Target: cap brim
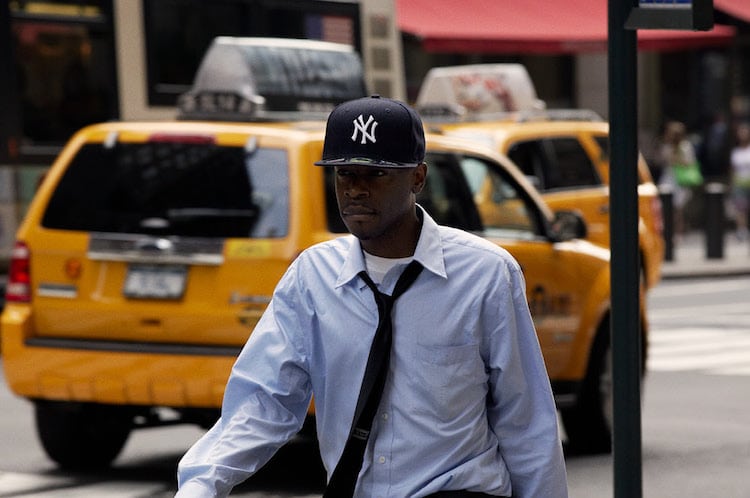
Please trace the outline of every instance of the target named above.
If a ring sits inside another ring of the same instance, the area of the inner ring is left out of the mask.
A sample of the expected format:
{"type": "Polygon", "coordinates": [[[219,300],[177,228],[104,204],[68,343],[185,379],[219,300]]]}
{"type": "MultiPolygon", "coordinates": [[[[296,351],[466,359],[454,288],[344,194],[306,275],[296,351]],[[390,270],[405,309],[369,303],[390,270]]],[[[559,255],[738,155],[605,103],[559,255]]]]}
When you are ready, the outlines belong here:
{"type": "Polygon", "coordinates": [[[369,166],[381,168],[394,168],[399,169],[414,168],[418,166],[418,163],[398,163],[389,161],[377,160],[367,158],[355,157],[353,158],[339,158],[316,161],[314,164],[317,166],[325,166],[329,167],[342,166],[369,166]]]}

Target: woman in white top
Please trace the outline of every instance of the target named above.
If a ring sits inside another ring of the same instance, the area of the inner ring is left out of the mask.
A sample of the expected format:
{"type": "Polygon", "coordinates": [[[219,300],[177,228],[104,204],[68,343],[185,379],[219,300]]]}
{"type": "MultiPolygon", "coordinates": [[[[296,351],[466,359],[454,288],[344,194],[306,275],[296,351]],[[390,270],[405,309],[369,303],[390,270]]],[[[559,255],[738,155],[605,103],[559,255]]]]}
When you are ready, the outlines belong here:
{"type": "Polygon", "coordinates": [[[730,160],[731,168],[731,198],[733,207],[736,226],[736,232],[739,239],[745,241],[748,237],[748,210],[750,206],[750,124],[743,123],[738,126],[736,133],[737,143],[732,151],[730,160]]]}
{"type": "Polygon", "coordinates": [[[691,186],[681,185],[678,181],[676,169],[696,162],[694,146],[687,138],[685,125],[681,122],[673,121],[666,124],[660,151],[660,158],[664,168],[659,181],[660,190],[667,190],[672,192],[674,216],[674,234],[681,234],[685,232],[684,211],[692,196],[692,190],[691,186]]]}

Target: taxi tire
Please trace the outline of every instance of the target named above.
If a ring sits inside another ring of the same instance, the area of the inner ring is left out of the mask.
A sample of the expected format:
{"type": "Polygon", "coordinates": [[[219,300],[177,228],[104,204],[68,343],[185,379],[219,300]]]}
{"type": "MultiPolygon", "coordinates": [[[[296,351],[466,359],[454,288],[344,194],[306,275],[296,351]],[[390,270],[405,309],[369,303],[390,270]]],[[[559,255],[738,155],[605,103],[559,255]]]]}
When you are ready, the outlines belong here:
{"type": "Polygon", "coordinates": [[[37,432],[43,447],[48,456],[62,468],[75,471],[82,471],[105,468],[117,457],[124,446],[132,429],[132,418],[120,407],[86,403],[76,403],[41,400],[34,402],[37,432]]]}
{"type": "Polygon", "coordinates": [[[566,451],[572,454],[581,455],[590,455],[611,453],[612,447],[612,415],[611,410],[612,384],[610,348],[609,320],[607,319],[600,327],[593,345],[586,376],[584,380],[575,405],[570,408],[562,409],[560,413],[567,436],[566,451]]]}

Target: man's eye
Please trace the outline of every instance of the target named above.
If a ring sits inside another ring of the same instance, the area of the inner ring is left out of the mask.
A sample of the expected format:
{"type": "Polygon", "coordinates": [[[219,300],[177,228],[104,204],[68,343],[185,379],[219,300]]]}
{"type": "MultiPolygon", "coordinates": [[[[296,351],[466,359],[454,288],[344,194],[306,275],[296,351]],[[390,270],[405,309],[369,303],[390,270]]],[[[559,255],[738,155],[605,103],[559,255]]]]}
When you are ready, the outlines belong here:
{"type": "Polygon", "coordinates": [[[338,177],[353,177],[357,176],[363,178],[369,178],[382,177],[387,175],[387,172],[381,169],[373,169],[362,172],[356,172],[342,169],[335,172],[338,177]]]}

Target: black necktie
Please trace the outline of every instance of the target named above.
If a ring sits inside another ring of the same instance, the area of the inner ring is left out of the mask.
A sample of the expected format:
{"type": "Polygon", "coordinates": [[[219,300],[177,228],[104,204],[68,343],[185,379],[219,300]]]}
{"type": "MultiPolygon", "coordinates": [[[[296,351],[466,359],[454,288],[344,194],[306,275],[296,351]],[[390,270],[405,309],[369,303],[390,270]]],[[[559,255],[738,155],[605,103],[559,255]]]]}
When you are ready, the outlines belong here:
{"type": "Polygon", "coordinates": [[[358,273],[373,292],[379,312],[379,321],[370,351],[349,437],[343,452],[324,494],[324,498],[351,498],[353,495],[374,416],[380,402],[388,371],[392,338],[392,326],[391,315],[395,300],[412,285],[424,267],[416,261],[412,261],[403,272],[397,282],[392,295],[381,293],[365,271],[358,273]]]}

